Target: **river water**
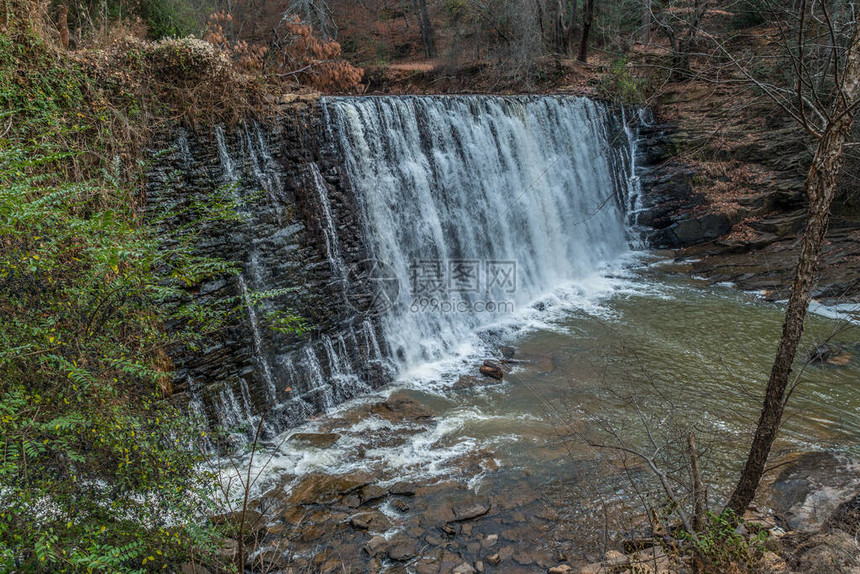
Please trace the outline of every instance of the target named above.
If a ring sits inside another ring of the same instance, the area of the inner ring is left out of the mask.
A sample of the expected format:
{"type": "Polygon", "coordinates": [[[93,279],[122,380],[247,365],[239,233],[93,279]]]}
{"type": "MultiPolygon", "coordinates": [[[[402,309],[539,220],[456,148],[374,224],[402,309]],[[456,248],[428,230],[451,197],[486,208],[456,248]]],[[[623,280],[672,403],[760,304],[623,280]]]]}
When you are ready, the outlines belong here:
{"type": "MultiPolygon", "coordinates": [[[[624,498],[624,480],[605,480],[621,469],[616,445],[644,451],[660,446],[668,464],[681,454],[685,434],[693,429],[701,446],[704,472],[718,499],[732,484],[746,453],[781,327],[783,307],[727,286],[710,286],[693,278],[671,274],[672,262],[653,255],[638,255],[558,290],[469,338],[446,360],[429,361],[403,370],[397,382],[382,391],[345,404],[276,439],[257,460],[260,491],[288,477],[287,483],[313,472],[341,474],[358,470],[371,471],[382,485],[404,479],[420,481],[457,480],[475,492],[490,491],[523,479],[542,489],[576,479],[624,498]],[[391,396],[412,398],[434,415],[427,419],[380,416],[367,408],[391,396]],[[485,384],[489,379],[473,377],[484,358],[500,357],[498,344],[514,346],[516,360],[500,384],[485,384]],[[339,439],[322,449],[290,438],[294,433],[337,432],[339,439]]],[[[798,382],[787,411],[775,453],[832,449],[855,455],[860,453],[860,366],[857,324],[850,321],[812,314],[800,349],[804,352],[824,342],[844,350],[839,365],[806,365],[802,356],[797,363],[798,382]]]]}

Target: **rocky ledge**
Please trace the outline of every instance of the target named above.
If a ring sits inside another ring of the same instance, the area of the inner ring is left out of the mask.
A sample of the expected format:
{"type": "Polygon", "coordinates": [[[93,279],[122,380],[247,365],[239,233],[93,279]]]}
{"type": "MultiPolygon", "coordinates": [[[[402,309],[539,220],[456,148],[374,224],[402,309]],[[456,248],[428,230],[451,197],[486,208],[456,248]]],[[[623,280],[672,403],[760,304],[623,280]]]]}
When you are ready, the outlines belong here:
{"type": "MultiPolygon", "coordinates": [[[[640,204],[630,218],[649,247],[665,251],[681,263],[676,272],[704,277],[712,283],[730,282],[744,290],[759,291],[769,300],[786,299],[800,247],[800,237],[805,227],[805,202],[802,194],[804,175],[803,147],[794,132],[782,130],[769,134],[755,134],[751,143],[731,151],[709,150],[701,136],[684,130],[684,123],[664,122],[640,126],[637,162],[642,189],[640,204]],[[693,148],[716,156],[706,161],[688,159],[693,148]],[[787,138],[788,151],[782,149],[779,138],[787,138]]],[[[813,297],[831,302],[860,301],[860,277],[856,272],[860,259],[860,219],[848,199],[841,197],[835,206],[822,256],[818,286],[813,297]]]]}

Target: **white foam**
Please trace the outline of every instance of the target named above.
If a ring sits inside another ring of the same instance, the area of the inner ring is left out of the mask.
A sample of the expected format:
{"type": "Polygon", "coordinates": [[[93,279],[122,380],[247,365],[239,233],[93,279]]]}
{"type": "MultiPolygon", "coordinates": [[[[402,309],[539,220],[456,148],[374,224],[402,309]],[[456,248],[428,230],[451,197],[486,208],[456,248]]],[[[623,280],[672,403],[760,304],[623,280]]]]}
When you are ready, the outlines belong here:
{"type": "Polygon", "coordinates": [[[860,324],[860,304],[856,303],[844,303],[828,305],[812,300],[808,309],[810,313],[829,318],[854,324],[860,324]]]}

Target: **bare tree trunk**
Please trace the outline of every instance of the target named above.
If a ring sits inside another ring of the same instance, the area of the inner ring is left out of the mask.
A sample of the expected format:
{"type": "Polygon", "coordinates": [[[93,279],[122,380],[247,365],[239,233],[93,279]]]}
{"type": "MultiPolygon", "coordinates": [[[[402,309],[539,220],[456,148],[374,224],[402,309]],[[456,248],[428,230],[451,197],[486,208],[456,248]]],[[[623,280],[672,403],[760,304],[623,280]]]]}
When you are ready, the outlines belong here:
{"type": "Polygon", "coordinates": [[[680,42],[672,57],[672,66],[670,78],[675,81],[680,81],[689,80],[691,75],[690,58],[687,48],[683,47],[683,42],[680,42]]]}
{"type": "Polygon", "coordinates": [[[594,0],[584,0],[582,26],[582,30],[578,56],[578,60],[584,63],[587,63],[588,46],[588,41],[593,18],[594,0]]]}
{"type": "Polygon", "coordinates": [[[543,9],[541,0],[534,0],[536,14],[541,38],[543,42],[547,39],[545,31],[543,9]]]}
{"type": "Polygon", "coordinates": [[[568,2],[565,0],[558,0],[556,9],[554,34],[553,39],[553,47],[556,53],[568,56],[571,55],[573,44],[573,37],[576,25],[576,21],[578,9],[578,0],[569,0],[569,11],[566,7],[568,2]]]}
{"type": "Polygon", "coordinates": [[[706,507],[705,492],[698,460],[698,456],[694,433],[690,432],[687,437],[691,466],[691,470],[693,481],[693,487],[694,509],[692,521],[692,528],[696,533],[704,531],[706,519],[706,507]]]}
{"type": "Polygon", "coordinates": [[[58,10],[57,25],[60,36],[60,44],[64,50],[69,50],[69,41],[70,37],[68,23],[68,9],[65,4],[61,4],[58,10]]]}
{"type": "Polygon", "coordinates": [[[426,57],[431,58],[435,56],[435,43],[432,25],[429,17],[426,0],[412,0],[416,10],[422,44],[426,57]]]}
{"type": "Polygon", "coordinates": [[[753,500],[772,446],[778,432],[785,404],[785,395],[798,345],[803,332],[804,320],[811,297],[811,292],[826,230],[839,172],[842,166],[844,147],[849,138],[855,112],[854,105],[860,94],[860,15],[858,15],[853,37],[846,53],[846,62],[842,77],[843,87],[820,139],[805,184],[809,204],[805,231],[785,317],[782,336],[766,390],[763,407],[746,463],[738,483],[730,498],[726,508],[741,516],[753,500]]]}
{"type": "Polygon", "coordinates": [[[644,43],[649,43],[651,39],[651,22],[652,18],[651,9],[651,0],[642,0],[641,24],[640,27],[641,41],[644,43]]]}

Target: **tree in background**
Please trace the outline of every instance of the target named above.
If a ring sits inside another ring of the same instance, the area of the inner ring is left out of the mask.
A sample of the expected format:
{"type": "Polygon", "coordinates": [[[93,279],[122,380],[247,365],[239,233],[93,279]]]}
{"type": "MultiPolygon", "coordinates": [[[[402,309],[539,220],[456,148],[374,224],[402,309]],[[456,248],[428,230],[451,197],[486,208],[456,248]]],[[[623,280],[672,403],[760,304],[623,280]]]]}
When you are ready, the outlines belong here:
{"type": "Polygon", "coordinates": [[[269,78],[284,79],[289,78],[320,90],[340,91],[355,89],[362,77],[364,71],[353,66],[341,57],[341,46],[336,40],[316,35],[313,26],[303,21],[296,15],[287,12],[277,15],[277,20],[270,12],[267,17],[275,22],[271,28],[262,28],[264,19],[253,19],[254,30],[245,27],[243,18],[249,18],[254,12],[256,5],[249,2],[231,2],[231,11],[222,10],[209,15],[206,40],[224,50],[240,67],[249,72],[261,72],[270,67],[269,78]]]}
{"type": "Polygon", "coordinates": [[[553,46],[556,53],[564,55],[570,55],[571,53],[576,29],[578,6],[578,0],[557,0],[554,22],[553,35],[553,46]]]}
{"type": "Polygon", "coordinates": [[[592,25],[594,14],[594,0],[584,0],[583,20],[578,55],[578,60],[586,64],[587,60],[589,37],[592,25]]]}
{"type": "Polygon", "coordinates": [[[411,0],[415,10],[418,22],[422,45],[426,57],[431,58],[436,55],[436,51],[434,33],[433,27],[429,15],[426,0],[411,0]]]}
{"type": "Polygon", "coordinates": [[[58,11],[66,10],[68,25],[75,42],[79,43],[94,35],[103,34],[114,24],[136,20],[144,24],[149,37],[153,39],[182,36],[199,33],[204,27],[205,16],[209,8],[208,0],[81,0],[74,2],[63,2],[58,5],[58,11]]]}
{"type": "Polygon", "coordinates": [[[681,80],[688,79],[691,75],[690,58],[699,35],[703,21],[711,5],[711,0],[667,0],[663,2],[645,2],[650,12],[650,18],[643,17],[643,25],[648,19],[649,29],[651,20],[668,40],[671,52],[671,71],[670,78],[674,80],[681,80]]]}
{"type": "Polygon", "coordinates": [[[241,39],[232,41],[228,39],[228,33],[225,28],[230,28],[234,20],[230,13],[223,11],[219,11],[210,15],[208,21],[208,30],[205,40],[222,49],[243,69],[249,72],[262,71],[265,61],[265,57],[268,51],[268,47],[258,44],[250,44],[246,41],[241,39]]]}
{"type": "Polygon", "coordinates": [[[338,26],[330,5],[326,0],[292,0],[285,10],[282,13],[282,19],[287,18],[289,14],[297,18],[303,23],[311,26],[320,36],[324,40],[337,39],[338,26]]]}
{"type": "Polygon", "coordinates": [[[642,42],[647,44],[651,41],[652,7],[652,0],[642,0],[641,5],[641,17],[640,38],[642,42]]]}

